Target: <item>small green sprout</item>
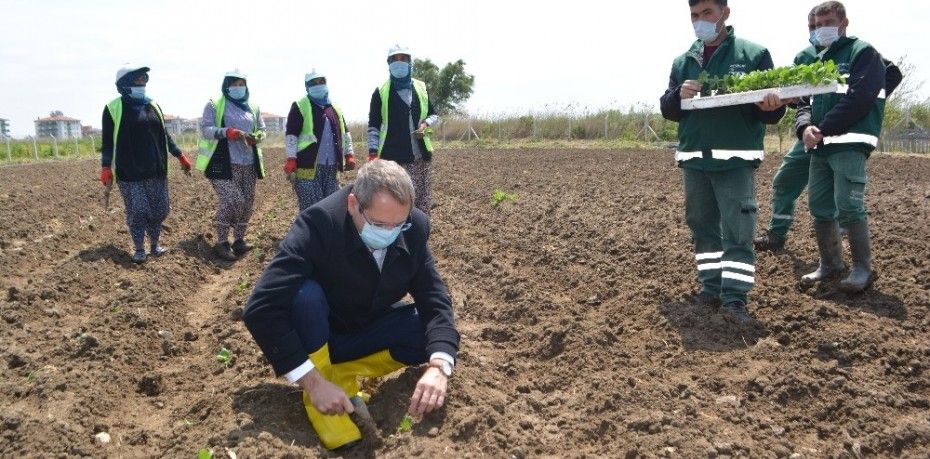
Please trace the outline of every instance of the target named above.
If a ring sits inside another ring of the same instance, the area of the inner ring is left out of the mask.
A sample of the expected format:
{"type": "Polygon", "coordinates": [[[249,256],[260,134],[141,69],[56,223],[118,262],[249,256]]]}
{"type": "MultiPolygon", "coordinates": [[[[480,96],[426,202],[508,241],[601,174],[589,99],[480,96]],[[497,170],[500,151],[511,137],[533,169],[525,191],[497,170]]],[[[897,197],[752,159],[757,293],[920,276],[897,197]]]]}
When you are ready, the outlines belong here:
{"type": "Polygon", "coordinates": [[[232,359],[232,355],[231,351],[224,347],[219,352],[216,356],[217,361],[227,366],[231,365],[230,364],[232,359]]]}

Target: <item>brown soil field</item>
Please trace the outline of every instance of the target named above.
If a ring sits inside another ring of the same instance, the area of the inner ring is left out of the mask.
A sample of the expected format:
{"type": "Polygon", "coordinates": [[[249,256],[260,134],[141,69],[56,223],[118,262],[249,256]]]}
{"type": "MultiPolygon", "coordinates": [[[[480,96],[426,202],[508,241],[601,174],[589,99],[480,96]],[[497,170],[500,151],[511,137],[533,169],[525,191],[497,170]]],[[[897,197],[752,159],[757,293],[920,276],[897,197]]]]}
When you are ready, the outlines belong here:
{"type": "MultiPolygon", "coordinates": [[[[871,182],[867,193],[878,282],[862,296],[847,296],[830,285],[799,289],[797,278],[815,266],[817,254],[803,197],[786,253],[760,255],[749,308],[759,323],[736,328],[713,310],[693,306],[690,297],[698,286],[690,236],[684,221],[681,175],[668,151],[531,150],[440,151],[434,163],[435,183],[431,246],[454,299],[463,344],[446,407],[415,422],[410,431],[397,431],[420,370],[412,368],[368,384],[376,433],[348,456],[425,457],[929,457],[930,431],[930,158],[876,155],[869,162],[871,182]],[[499,188],[517,196],[494,206],[490,196],[499,188]]],[[[172,212],[162,240],[172,253],[134,267],[121,199],[114,191],[110,211],[102,209],[95,160],[0,167],[0,457],[194,457],[201,448],[212,448],[218,457],[327,457],[303,414],[299,389],[274,376],[241,321],[242,305],[296,214],[296,200],[280,169],[283,152],[265,153],[270,177],[260,183],[251,237],[258,249],[235,264],[212,256],[214,194],[205,178],[170,174],[172,212]],[[215,359],[221,347],[232,352],[228,365],[215,359]],[[112,438],[106,445],[94,439],[103,431],[112,438]]],[[[761,226],[768,220],[772,177],[781,157],[769,157],[756,174],[761,226]]]]}

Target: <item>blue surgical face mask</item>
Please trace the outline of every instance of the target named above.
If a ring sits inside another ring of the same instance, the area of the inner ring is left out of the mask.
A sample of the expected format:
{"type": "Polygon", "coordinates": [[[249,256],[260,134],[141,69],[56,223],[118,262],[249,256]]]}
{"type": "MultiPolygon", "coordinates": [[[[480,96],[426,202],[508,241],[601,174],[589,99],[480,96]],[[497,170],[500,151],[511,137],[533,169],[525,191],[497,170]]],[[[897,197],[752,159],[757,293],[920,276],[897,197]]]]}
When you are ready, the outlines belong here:
{"type": "Polygon", "coordinates": [[[230,86],[228,89],[229,98],[230,97],[236,100],[241,100],[246,96],[247,88],[244,86],[230,86]]]}
{"type": "Polygon", "coordinates": [[[360,235],[362,240],[369,248],[377,250],[386,248],[393,243],[404,229],[404,225],[398,226],[390,230],[376,226],[366,222],[360,235]]]}
{"type": "Polygon", "coordinates": [[[389,69],[392,76],[396,78],[405,78],[409,75],[410,71],[410,63],[401,61],[396,61],[389,64],[389,69]]]}
{"type": "Polygon", "coordinates": [[[313,99],[321,100],[328,96],[328,88],[326,84],[316,84],[318,85],[309,86],[307,89],[308,96],[313,99]]]}
{"type": "Polygon", "coordinates": [[[810,34],[809,41],[811,45],[815,47],[819,46],[819,44],[816,37],[816,31],[811,29],[810,34]]]}
{"type": "Polygon", "coordinates": [[[130,88],[130,97],[134,99],[141,100],[145,98],[146,90],[146,86],[134,86],[130,88]]]}
{"type": "Polygon", "coordinates": [[[706,43],[712,43],[719,35],[717,28],[717,24],[709,21],[698,20],[698,21],[693,22],[693,26],[696,37],[706,43]]]}
{"type": "Polygon", "coordinates": [[[839,27],[831,26],[826,26],[815,29],[815,35],[816,39],[819,45],[823,47],[829,47],[839,39],[839,27]]]}

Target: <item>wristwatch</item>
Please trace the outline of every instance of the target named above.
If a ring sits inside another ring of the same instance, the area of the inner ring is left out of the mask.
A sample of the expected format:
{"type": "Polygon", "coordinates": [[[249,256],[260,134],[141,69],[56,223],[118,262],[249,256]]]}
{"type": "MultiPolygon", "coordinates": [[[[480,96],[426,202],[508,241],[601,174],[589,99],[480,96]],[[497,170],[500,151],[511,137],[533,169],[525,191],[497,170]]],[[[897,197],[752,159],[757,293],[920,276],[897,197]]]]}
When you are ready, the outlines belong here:
{"type": "Polygon", "coordinates": [[[453,365],[446,360],[438,359],[434,359],[439,361],[439,363],[430,362],[429,366],[439,369],[442,374],[447,378],[451,378],[453,371],[453,365]]]}

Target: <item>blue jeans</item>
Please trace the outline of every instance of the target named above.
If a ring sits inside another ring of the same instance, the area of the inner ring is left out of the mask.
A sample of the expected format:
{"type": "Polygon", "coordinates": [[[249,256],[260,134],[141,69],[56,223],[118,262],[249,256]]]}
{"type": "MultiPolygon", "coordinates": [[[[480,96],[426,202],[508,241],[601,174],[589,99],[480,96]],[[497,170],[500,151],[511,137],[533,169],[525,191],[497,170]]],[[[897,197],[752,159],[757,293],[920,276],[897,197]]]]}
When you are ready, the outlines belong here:
{"type": "Polygon", "coordinates": [[[315,280],[306,280],[296,295],[292,305],[291,316],[298,334],[308,355],[314,352],[329,342],[330,361],[334,364],[355,360],[386,349],[394,360],[407,365],[418,365],[427,362],[425,327],[412,303],[397,309],[382,317],[365,329],[346,334],[331,333],[329,319],[330,307],[322,287],[315,280]]]}

